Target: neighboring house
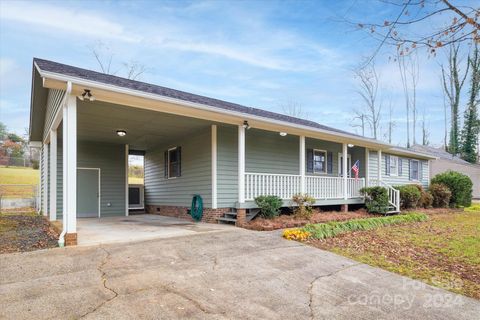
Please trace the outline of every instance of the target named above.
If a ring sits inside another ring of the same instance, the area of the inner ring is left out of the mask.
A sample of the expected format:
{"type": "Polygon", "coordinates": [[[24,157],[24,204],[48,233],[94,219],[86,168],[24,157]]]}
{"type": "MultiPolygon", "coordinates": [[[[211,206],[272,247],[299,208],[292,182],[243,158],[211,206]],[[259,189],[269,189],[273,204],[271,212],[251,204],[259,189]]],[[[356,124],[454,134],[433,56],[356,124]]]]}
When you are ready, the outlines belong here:
{"type": "Polygon", "coordinates": [[[457,171],[466,175],[469,176],[473,183],[473,198],[480,199],[480,164],[472,164],[462,159],[447,152],[442,148],[435,148],[430,146],[414,145],[412,148],[413,150],[434,156],[436,159],[430,162],[430,172],[431,178],[437,174],[450,170],[457,171]]]}
{"type": "Polygon", "coordinates": [[[145,205],[148,212],[182,217],[186,217],[193,195],[199,194],[204,200],[204,221],[214,222],[232,209],[238,223],[244,223],[247,212],[256,207],[254,200],[258,195],[277,195],[284,199],[284,206],[290,206],[292,195],[302,192],[315,197],[317,205],[342,205],[345,210],[349,204],[363,204],[364,200],[359,191],[362,187],[380,184],[388,188],[390,201],[394,211],[399,211],[399,193],[391,185],[414,183],[428,185],[430,155],[407,150],[310,121],[149,84],[39,59],[33,59],[30,141],[41,148],[42,213],[49,215],[51,220],[63,218],[66,243],[76,243],[76,222],[79,217],[101,217],[128,215],[128,154],[145,154],[145,205]],[[352,176],[351,168],[358,161],[359,179],[352,176]]]}

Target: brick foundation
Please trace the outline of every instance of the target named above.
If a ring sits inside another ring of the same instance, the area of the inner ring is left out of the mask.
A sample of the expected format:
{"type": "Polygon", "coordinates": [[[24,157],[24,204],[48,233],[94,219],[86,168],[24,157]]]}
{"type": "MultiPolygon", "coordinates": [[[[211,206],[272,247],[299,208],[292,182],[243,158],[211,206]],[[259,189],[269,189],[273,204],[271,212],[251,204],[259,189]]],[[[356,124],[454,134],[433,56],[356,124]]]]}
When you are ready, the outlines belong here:
{"type": "Polygon", "coordinates": [[[246,223],[246,209],[237,209],[237,217],[236,226],[241,227],[246,223]]]}
{"type": "MultiPolygon", "coordinates": [[[[146,212],[150,214],[155,214],[179,218],[191,221],[194,221],[188,213],[189,208],[185,207],[173,206],[168,206],[146,205],[146,212]]],[[[223,216],[225,212],[231,211],[229,208],[217,208],[219,209],[204,208],[203,211],[202,222],[213,223],[217,223],[217,218],[223,216]]]]}
{"type": "Polygon", "coordinates": [[[72,246],[77,245],[77,233],[67,233],[64,235],[65,245],[66,246],[72,246]]]}
{"type": "Polygon", "coordinates": [[[344,212],[348,212],[349,210],[348,204],[344,204],[342,205],[341,206],[341,211],[344,212]]]}

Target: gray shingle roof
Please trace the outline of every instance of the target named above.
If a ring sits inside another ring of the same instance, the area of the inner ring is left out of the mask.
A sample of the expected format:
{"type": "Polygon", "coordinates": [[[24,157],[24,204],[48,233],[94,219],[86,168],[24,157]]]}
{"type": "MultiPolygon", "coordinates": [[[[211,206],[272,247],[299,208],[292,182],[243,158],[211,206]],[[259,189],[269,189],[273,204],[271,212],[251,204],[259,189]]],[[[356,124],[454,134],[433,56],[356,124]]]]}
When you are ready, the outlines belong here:
{"type": "Polygon", "coordinates": [[[34,63],[43,71],[55,73],[110,85],[121,87],[162,96],[200,104],[222,109],[239,112],[250,115],[258,116],[290,123],[328,131],[335,133],[345,134],[366,139],[358,135],[345,131],[323,125],[316,122],[285,115],[256,108],[241,105],[221,100],[194,94],[165,87],[128,79],[116,76],[76,67],[38,58],[34,58],[34,63]]]}
{"type": "Polygon", "coordinates": [[[464,160],[457,156],[455,156],[449,153],[442,148],[436,148],[431,146],[415,145],[414,145],[410,148],[416,151],[428,154],[430,154],[438,158],[451,161],[456,163],[468,165],[475,165],[468,162],[464,160]]]}

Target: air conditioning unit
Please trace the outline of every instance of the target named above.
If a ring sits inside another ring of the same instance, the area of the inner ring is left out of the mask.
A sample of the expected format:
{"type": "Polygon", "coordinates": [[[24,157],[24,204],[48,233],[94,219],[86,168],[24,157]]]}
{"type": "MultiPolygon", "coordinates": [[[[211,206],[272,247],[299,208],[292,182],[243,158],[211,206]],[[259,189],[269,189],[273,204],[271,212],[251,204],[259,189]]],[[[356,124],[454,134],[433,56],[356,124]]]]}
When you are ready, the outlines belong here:
{"type": "Polygon", "coordinates": [[[144,185],[140,184],[129,184],[129,192],[128,197],[129,209],[144,209],[144,185]]]}

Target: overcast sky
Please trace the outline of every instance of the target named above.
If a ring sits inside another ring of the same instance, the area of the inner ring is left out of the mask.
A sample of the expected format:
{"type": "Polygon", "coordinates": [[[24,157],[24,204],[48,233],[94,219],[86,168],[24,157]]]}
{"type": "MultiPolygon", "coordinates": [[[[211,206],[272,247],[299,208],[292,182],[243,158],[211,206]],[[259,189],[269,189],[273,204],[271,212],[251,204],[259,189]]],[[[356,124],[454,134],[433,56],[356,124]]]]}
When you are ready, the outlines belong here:
{"type": "MultiPolygon", "coordinates": [[[[352,71],[364,58],[372,55],[378,45],[371,37],[344,22],[344,18],[357,21],[374,22],[382,21],[395,13],[380,1],[297,1],[293,2],[255,1],[205,1],[183,2],[137,1],[131,2],[99,1],[23,2],[2,0],[0,4],[0,119],[9,129],[21,134],[28,128],[31,81],[32,58],[36,57],[99,71],[99,67],[89,48],[99,43],[104,43],[103,52],[114,53],[112,70],[124,77],[123,62],[136,61],[148,67],[139,80],[282,113],[281,105],[290,100],[300,104],[310,119],[331,126],[354,132],[351,126],[352,111],[363,106],[357,91],[357,82],[352,71]]],[[[440,53],[437,57],[430,57],[420,51],[420,77],[417,103],[420,114],[425,113],[433,144],[443,144],[443,100],[440,82],[440,64],[444,62],[444,54],[440,53]]],[[[406,144],[405,110],[400,79],[396,63],[388,60],[395,54],[394,48],[384,48],[377,57],[376,62],[381,81],[381,98],[384,105],[382,133],[386,131],[388,104],[393,104],[395,125],[394,144],[406,144]]],[[[417,130],[417,140],[421,140],[420,130],[417,130]]]]}

